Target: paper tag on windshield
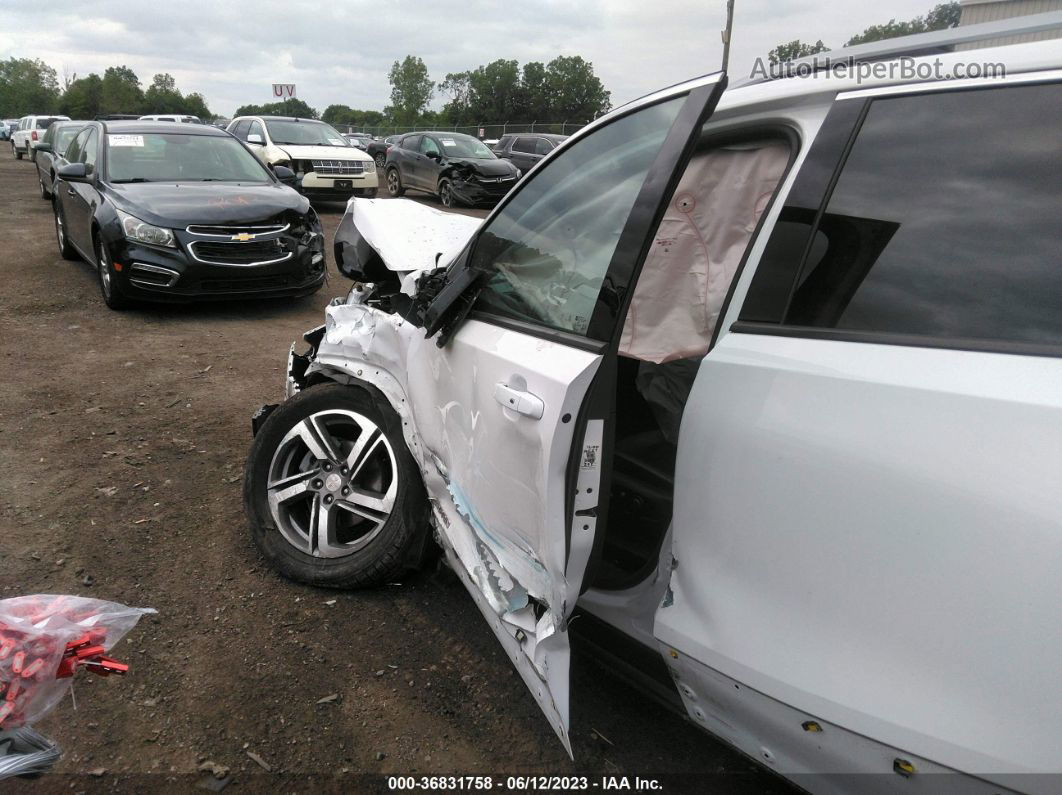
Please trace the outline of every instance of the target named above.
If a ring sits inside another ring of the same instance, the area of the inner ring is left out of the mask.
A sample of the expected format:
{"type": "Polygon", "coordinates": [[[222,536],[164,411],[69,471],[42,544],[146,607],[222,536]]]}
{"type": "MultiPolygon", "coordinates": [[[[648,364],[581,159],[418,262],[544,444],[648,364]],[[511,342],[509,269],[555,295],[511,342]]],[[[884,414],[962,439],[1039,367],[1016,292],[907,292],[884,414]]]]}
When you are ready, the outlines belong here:
{"type": "Polygon", "coordinates": [[[328,140],[332,145],[341,146],[345,145],[345,141],[329,137],[328,140]]]}
{"type": "Polygon", "coordinates": [[[142,135],[132,135],[108,134],[109,145],[113,147],[144,147],[144,139],[142,135]]]}
{"type": "Polygon", "coordinates": [[[448,146],[452,147],[457,146],[456,142],[452,139],[443,138],[441,141],[444,146],[448,146]]]}

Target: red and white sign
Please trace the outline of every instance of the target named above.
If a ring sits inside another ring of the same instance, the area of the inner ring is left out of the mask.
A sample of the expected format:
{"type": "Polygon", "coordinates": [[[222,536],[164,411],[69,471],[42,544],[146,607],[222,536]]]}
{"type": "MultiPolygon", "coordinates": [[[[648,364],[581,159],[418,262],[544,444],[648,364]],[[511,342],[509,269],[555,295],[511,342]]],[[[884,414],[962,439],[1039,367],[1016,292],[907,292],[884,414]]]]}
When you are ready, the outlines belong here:
{"type": "Polygon", "coordinates": [[[272,84],[272,91],[274,98],[281,99],[292,99],[297,97],[296,88],[296,84],[272,84]]]}

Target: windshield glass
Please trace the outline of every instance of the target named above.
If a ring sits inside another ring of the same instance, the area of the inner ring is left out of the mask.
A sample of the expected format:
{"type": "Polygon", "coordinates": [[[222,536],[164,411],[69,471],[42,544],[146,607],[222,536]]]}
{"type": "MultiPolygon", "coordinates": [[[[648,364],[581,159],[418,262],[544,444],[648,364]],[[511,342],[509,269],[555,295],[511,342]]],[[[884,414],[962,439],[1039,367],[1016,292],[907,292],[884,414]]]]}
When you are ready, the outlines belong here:
{"type": "Polygon", "coordinates": [[[59,154],[63,154],[69,144],[75,136],[82,128],[75,126],[65,126],[58,128],[56,135],[56,141],[54,147],[54,151],[59,154]]]}
{"type": "Polygon", "coordinates": [[[111,183],[130,182],[192,182],[215,181],[264,183],[271,181],[265,167],[236,140],[228,136],[210,136],[173,133],[145,133],[141,134],[107,134],[107,177],[111,183]]]}
{"type": "Polygon", "coordinates": [[[269,135],[273,143],[277,145],[312,145],[346,147],[350,146],[347,140],[334,128],[321,122],[297,120],[272,120],[265,122],[269,135]]]}
{"type": "Polygon", "coordinates": [[[480,141],[470,136],[455,134],[450,135],[440,134],[438,137],[443,149],[444,154],[448,157],[457,157],[477,159],[495,159],[496,157],[492,151],[480,141]]]}

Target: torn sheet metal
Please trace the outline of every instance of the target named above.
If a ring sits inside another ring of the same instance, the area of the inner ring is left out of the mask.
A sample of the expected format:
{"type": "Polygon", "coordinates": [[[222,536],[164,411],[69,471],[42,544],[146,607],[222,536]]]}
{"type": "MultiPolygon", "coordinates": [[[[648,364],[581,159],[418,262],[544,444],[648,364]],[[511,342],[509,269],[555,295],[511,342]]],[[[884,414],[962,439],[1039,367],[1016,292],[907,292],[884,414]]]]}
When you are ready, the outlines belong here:
{"type": "MultiPolygon", "coordinates": [[[[568,748],[567,619],[575,603],[594,535],[581,531],[569,550],[566,536],[565,475],[573,441],[574,418],[600,363],[600,356],[470,319],[448,345],[440,349],[419,327],[379,306],[370,289],[354,288],[345,301],[326,308],[326,323],[302,380],[319,373],[341,383],[364,382],[376,388],[400,416],[406,442],[421,471],[440,542],[533,694],[568,748]],[[498,403],[496,384],[535,395],[543,401],[544,416],[535,419],[498,403]]],[[[588,444],[599,447],[600,427],[594,426],[588,444]]],[[[592,465],[587,473],[597,486],[598,471],[592,465]]],[[[593,488],[594,499],[579,505],[592,510],[598,488],[593,488]]]]}

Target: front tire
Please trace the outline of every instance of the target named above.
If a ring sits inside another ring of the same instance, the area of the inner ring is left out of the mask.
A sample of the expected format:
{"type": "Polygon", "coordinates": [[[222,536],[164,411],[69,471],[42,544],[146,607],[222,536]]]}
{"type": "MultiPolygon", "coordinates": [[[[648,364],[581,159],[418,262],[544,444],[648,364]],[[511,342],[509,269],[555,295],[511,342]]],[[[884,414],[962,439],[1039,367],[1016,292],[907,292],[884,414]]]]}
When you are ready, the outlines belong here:
{"type": "Polygon", "coordinates": [[[133,305],[131,301],[121,294],[116,283],[115,271],[105,243],[100,235],[97,235],[97,273],[102,297],[107,307],[118,312],[133,305]]]}
{"type": "Polygon", "coordinates": [[[23,159],[23,154],[17,147],[13,142],[12,147],[13,153],[16,159],[19,160],[23,159]]]}
{"type": "Polygon", "coordinates": [[[401,178],[398,169],[392,167],[387,172],[387,187],[389,195],[393,198],[398,198],[404,195],[405,189],[402,185],[401,178]]]}
{"type": "Polygon", "coordinates": [[[383,585],[401,574],[425,537],[428,525],[428,504],[419,471],[403,440],[401,420],[390,406],[360,388],[330,383],[311,387],[285,402],[270,414],[252,443],[244,474],[244,505],[255,547],[285,577],[312,585],[336,588],[363,588],[383,585]]]}
{"type": "Polygon", "coordinates": [[[448,208],[452,208],[456,206],[456,200],[454,196],[450,180],[443,178],[438,185],[438,193],[439,199],[443,206],[448,208]]]}
{"type": "Polygon", "coordinates": [[[55,202],[54,210],[56,238],[60,253],[63,259],[68,260],[75,260],[79,258],[77,253],[67,238],[65,219],[58,201],[55,202]]]}
{"type": "Polygon", "coordinates": [[[39,186],[40,190],[40,198],[43,200],[48,200],[51,198],[51,194],[47,189],[43,180],[40,174],[38,173],[39,186]]]}

